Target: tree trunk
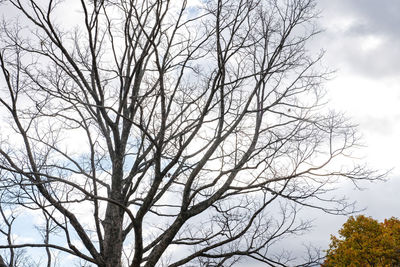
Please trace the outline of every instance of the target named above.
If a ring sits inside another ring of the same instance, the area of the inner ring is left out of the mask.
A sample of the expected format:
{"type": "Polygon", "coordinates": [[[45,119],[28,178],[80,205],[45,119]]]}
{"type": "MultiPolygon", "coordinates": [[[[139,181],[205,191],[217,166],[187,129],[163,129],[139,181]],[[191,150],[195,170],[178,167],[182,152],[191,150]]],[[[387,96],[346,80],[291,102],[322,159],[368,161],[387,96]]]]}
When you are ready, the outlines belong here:
{"type": "Polygon", "coordinates": [[[121,260],[123,240],[122,236],[122,232],[123,212],[120,207],[112,203],[108,203],[106,211],[105,220],[103,221],[104,233],[104,249],[103,256],[105,264],[105,267],[121,267],[122,265],[121,260]]]}
{"type": "Polygon", "coordinates": [[[7,267],[7,266],[4,261],[2,257],[0,255],[0,267],[7,267]]]}

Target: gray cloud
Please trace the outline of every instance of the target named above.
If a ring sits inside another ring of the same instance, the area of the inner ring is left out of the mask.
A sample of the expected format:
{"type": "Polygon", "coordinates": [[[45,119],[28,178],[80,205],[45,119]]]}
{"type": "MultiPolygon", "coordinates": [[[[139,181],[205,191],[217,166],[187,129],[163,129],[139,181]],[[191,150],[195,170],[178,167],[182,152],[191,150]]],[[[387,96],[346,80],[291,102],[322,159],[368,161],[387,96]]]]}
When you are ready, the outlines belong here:
{"type": "Polygon", "coordinates": [[[400,16],[397,15],[400,10],[400,1],[394,0],[386,0],[382,1],[370,0],[338,0],[334,1],[328,0],[322,0],[318,2],[319,7],[322,11],[321,26],[326,29],[325,33],[321,36],[320,45],[328,50],[327,60],[340,69],[347,72],[351,72],[376,78],[396,75],[400,74],[400,16]]]}
{"type": "Polygon", "coordinates": [[[400,10],[400,1],[394,0],[385,0],[381,1],[371,0],[354,0],[352,1],[342,1],[346,6],[346,3],[351,11],[352,9],[354,13],[362,17],[365,21],[365,28],[371,32],[380,33],[385,33],[389,35],[396,35],[396,38],[400,38],[398,35],[400,31],[398,26],[400,23],[400,16],[397,15],[400,10]]]}
{"type": "Polygon", "coordinates": [[[334,0],[336,1],[328,0],[322,0],[318,2],[319,4],[319,8],[322,9],[324,17],[329,19],[329,17],[352,16],[357,18],[360,20],[363,30],[366,30],[370,33],[378,32],[388,34],[398,34],[399,32],[400,16],[397,15],[400,10],[400,1],[394,0],[384,0],[380,1],[372,0],[334,0]]]}

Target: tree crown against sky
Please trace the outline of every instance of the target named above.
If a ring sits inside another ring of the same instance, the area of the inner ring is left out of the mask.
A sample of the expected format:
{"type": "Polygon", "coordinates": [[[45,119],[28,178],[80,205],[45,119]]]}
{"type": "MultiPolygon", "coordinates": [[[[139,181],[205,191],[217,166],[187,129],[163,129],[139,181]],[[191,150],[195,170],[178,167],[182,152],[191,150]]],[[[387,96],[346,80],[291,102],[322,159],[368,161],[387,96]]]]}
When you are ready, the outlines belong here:
{"type": "Polygon", "coordinates": [[[356,180],[378,178],[373,172],[350,161],[345,167],[340,160],[350,155],[358,140],[355,129],[344,117],[325,109],[321,84],[327,76],[320,69],[321,54],[309,55],[306,42],[317,33],[315,3],[310,0],[270,1],[167,1],[163,0],[123,1],[27,1],[9,0],[2,4],[18,14],[18,19],[3,21],[0,37],[1,96],[2,126],[0,143],[1,199],[4,225],[2,233],[7,237],[8,260],[13,266],[18,248],[39,247],[46,251],[48,267],[54,263],[56,250],[88,263],[106,267],[133,266],[178,266],[194,264],[205,266],[229,266],[246,256],[271,265],[288,263],[292,258],[270,253],[272,245],[287,235],[300,233],[309,228],[309,223],[295,220],[300,206],[318,208],[334,214],[351,212],[351,205],[328,194],[334,182],[341,178],[356,180]],[[29,211],[40,217],[36,226],[43,242],[17,243],[12,240],[13,211],[17,207],[21,213],[29,211]]]}
{"type": "Polygon", "coordinates": [[[327,252],[327,256],[323,266],[398,266],[400,262],[400,221],[395,218],[386,219],[380,223],[375,219],[361,215],[355,217],[351,216],[339,231],[340,238],[331,235],[331,242],[330,247],[327,252]]]}

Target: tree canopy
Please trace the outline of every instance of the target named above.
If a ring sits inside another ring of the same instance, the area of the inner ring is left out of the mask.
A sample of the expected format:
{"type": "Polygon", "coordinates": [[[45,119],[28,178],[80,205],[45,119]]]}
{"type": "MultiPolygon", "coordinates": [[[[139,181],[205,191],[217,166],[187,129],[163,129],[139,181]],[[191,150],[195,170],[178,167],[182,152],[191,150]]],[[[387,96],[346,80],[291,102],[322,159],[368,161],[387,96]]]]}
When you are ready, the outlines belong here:
{"type": "Polygon", "coordinates": [[[370,217],[360,215],[356,217],[351,216],[339,231],[339,239],[335,236],[331,236],[331,243],[327,253],[326,259],[323,266],[399,266],[400,262],[400,221],[396,218],[385,219],[384,222],[379,223],[378,221],[370,217]]]}

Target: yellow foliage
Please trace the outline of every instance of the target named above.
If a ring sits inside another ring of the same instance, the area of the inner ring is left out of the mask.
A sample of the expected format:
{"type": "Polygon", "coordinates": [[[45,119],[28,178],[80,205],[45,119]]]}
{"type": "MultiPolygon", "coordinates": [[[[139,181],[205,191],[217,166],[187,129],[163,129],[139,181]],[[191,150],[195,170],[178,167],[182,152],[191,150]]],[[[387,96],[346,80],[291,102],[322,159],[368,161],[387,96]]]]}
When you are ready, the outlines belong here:
{"type": "Polygon", "coordinates": [[[361,215],[356,217],[350,217],[339,232],[340,238],[331,235],[331,243],[327,252],[326,259],[322,266],[326,267],[335,266],[347,266],[351,267],[366,266],[382,267],[391,266],[400,266],[400,220],[394,218],[386,219],[384,222],[380,223],[372,218],[361,215]]]}

